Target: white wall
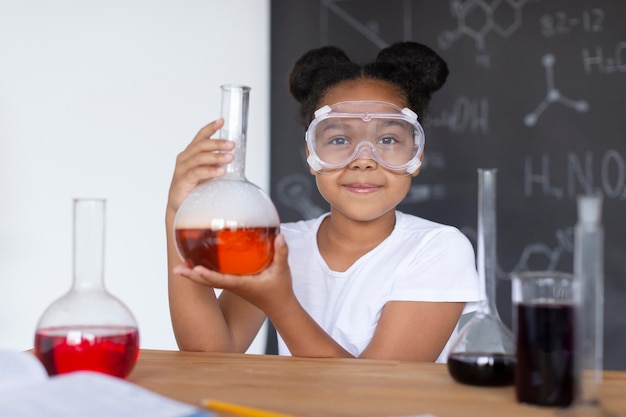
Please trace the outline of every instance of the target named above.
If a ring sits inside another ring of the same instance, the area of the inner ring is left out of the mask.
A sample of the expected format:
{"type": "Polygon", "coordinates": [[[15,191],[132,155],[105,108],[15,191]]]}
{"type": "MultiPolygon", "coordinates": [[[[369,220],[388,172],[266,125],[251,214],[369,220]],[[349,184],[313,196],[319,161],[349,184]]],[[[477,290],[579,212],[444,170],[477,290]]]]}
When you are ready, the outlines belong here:
{"type": "Polygon", "coordinates": [[[71,287],[72,275],[72,198],[77,197],[103,197],[107,199],[106,260],[105,279],[108,290],[129,305],[139,324],[143,348],[176,349],[167,304],[164,210],[175,158],[202,125],[220,116],[220,84],[241,83],[252,86],[248,146],[247,177],[266,190],[269,182],[269,0],[0,0],[0,347],[30,349],[38,319],[47,306],[71,287]]]}

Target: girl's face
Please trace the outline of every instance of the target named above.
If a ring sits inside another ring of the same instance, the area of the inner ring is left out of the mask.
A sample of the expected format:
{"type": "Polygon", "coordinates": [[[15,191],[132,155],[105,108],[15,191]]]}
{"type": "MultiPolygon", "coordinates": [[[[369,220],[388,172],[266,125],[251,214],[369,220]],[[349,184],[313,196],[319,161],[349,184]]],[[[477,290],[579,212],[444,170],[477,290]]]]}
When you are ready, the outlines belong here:
{"type": "MultiPolygon", "coordinates": [[[[356,159],[342,169],[326,173],[321,173],[311,170],[312,174],[316,176],[316,183],[321,194],[330,205],[333,212],[338,212],[351,219],[358,221],[371,221],[393,212],[409,191],[412,177],[418,174],[418,169],[412,176],[406,175],[399,175],[380,167],[375,160],[364,157],[356,159]]],[[[317,108],[345,101],[380,101],[392,103],[401,108],[408,105],[393,85],[382,81],[367,79],[360,79],[344,82],[331,88],[322,98],[317,108]]]]}

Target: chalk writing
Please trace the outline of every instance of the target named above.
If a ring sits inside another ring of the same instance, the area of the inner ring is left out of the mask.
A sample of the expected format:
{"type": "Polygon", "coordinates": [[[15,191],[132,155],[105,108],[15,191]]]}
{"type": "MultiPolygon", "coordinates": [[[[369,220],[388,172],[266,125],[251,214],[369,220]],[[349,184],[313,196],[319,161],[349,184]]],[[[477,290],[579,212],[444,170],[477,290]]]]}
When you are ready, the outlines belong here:
{"type": "Polygon", "coordinates": [[[329,32],[328,27],[329,13],[333,13],[366,39],[379,48],[383,50],[389,44],[380,37],[379,28],[379,23],[375,21],[371,21],[364,23],[360,21],[338,5],[337,4],[338,0],[322,0],[322,10],[320,22],[322,38],[322,44],[329,44],[327,37],[329,32]]]}
{"type": "MultiPolygon", "coordinates": [[[[559,264],[564,254],[573,253],[574,239],[574,231],[573,227],[569,227],[562,229],[556,229],[555,234],[557,243],[554,247],[542,242],[535,242],[527,244],[524,248],[516,264],[513,266],[512,271],[519,271],[535,269],[554,270],[559,269],[559,264]]],[[[508,273],[503,277],[508,277],[508,273]]]]}
{"type": "MultiPolygon", "coordinates": [[[[438,44],[443,49],[449,49],[453,43],[463,36],[469,37],[475,41],[476,47],[482,53],[486,48],[485,37],[492,32],[497,34],[503,38],[507,38],[522,26],[522,16],[521,9],[528,0],[509,0],[499,1],[469,0],[464,2],[453,0],[450,4],[451,11],[458,24],[456,29],[442,32],[438,38],[438,44]]],[[[488,68],[490,64],[488,56],[481,56],[477,58],[477,63],[488,68]]]]}
{"type": "Polygon", "coordinates": [[[432,117],[429,121],[429,125],[448,128],[451,132],[464,132],[469,131],[474,132],[485,133],[489,133],[489,101],[485,98],[474,99],[464,96],[457,98],[453,104],[452,109],[443,111],[438,116],[432,117]]]}
{"type": "MultiPolygon", "coordinates": [[[[551,244],[539,241],[530,242],[525,245],[520,253],[513,256],[514,262],[511,266],[507,265],[503,265],[498,261],[496,267],[496,277],[500,280],[510,280],[511,273],[516,271],[533,270],[556,270],[562,267],[561,262],[569,255],[573,254],[574,246],[574,226],[554,230],[554,237],[556,242],[551,244]]],[[[477,242],[477,232],[475,228],[471,226],[463,226],[458,229],[476,246],[477,242]]]]}
{"type": "Polygon", "coordinates": [[[582,58],[584,70],[588,74],[595,72],[602,74],[622,73],[626,73],[626,41],[618,43],[610,53],[605,53],[604,48],[597,46],[594,48],[582,48],[582,58]]]}
{"type": "Polygon", "coordinates": [[[545,14],[540,17],[541,34],[546,37],[552,37],[571,34],[578,30],[581,30],[588,33],[598,33],[603,31],[603,25],[605,18],[605,13],[603,9],[597,8],[592,8],[594,9],[582,11],[580,15],[569,14],[563,11],[558,11],[551,14],[545,14]]]}
{"type": "MultiPolygon", "coordinates": [[[[573,152],[567,152],[565,156],[566,183],[559,186],[553,184],[552,168],[550,155],[543,153],[538,164],[532,156],[527,156],[524,161],[524,176],[523,180],[524,194],[527,198],[534,195],[537,191],[544,195],[552,196],[558,199],[566,198],[574,198],[577,194],[590,193],[601,193],[608,198],[626,200],[626,160],[617,150],[607,150],[600,159],[594,158],[593,152],[586,152],[581,156],[573,152]]],[[[554,166],[563,166],[555,162],[554,166]]]]}
{"type": "Polygon", "coordinates": [[[553,54],[545,54],[542,59],[542,63],[545,68],[546,80],[546,95],[534,111],[524,117],[524,123],[530,127],[536,125],[540,116],[550,104],[558,102],[579,112],[588,112],[589,106],[587,102],[583,100],[576,101],[563,96],[559,90],[555,87],[554,76],[554,70],[555,58],[553,54]]]}

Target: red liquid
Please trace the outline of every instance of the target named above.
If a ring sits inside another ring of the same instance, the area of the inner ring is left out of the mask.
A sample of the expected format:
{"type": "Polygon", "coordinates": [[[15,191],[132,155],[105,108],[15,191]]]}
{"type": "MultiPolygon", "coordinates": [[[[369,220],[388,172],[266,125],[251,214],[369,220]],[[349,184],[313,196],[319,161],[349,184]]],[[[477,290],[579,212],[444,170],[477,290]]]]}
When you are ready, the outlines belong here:
{"type": "Polygon", "coordinates": [[[511,385],[514,381],[515,356],[498,353],[475,353],[468,352],[464,353],[454,353],[449,356],[447,364],[450,375],[458,382],[471,385],[482,386],[502,386],[511,385]]]}
{"type": "Polygon", "coordinates": [[[546,304],[518,304],[516,308],[517,342],[516,390],[518,401],[534,404],[550,406],[568,406],[573,400],[575,389],[574,360],[574,307],[570,305],[546,304]]]}
{"type": "Polygon", "coordinates": [[[95,371],[123,378],[129,374],[138,358],[139,352],[139,337],[137,328],[124,326],[86,326],[82,327],[54,327],[41,329],[36,332],[34,348],[35,353],[46,369],[49,375],[53,375],[82,370],[95,371]]]}
{"type": "Polygon", "coordinates": [[[278,227],[257,227],[253,228],[223,229],[218,230],[197,228],[193,229],[176,229],[175,234],[178,247],[186,261],[192,266],[201,265],[209,269],[223,273],[242,275],[255,274],[260,272],[268,266],[272,260],[274,252],[274,240],[278,231],[278,227]]]}

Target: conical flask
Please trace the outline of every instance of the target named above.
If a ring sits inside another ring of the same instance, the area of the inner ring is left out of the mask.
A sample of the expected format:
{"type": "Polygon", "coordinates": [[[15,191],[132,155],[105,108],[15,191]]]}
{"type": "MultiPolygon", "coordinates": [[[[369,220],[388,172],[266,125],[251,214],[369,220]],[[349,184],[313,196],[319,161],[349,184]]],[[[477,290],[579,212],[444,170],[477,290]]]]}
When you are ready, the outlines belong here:
{"type": "Polygon", "coordinates": [[[501,320],[498,314],[495,299],[496,273],[496,212],[495,208],[496,184],[496,169],[478,169],[478,205],[477,266],[484,297],[474,315],[458,334],[450,350],[447,363],[449,373],[456,381],[466,384],[482,386],[503,386],[514,383],[515,353],[514,335],[501,320]]]}
{"type": "Polygon", "coordinates": [[[279,231],[279,216],[273,203],[265,191],[247,180],[245,173],[246,139],[250,88],[242,85],[222,85],[222,114],[224,125],[217,138],[235,141],[234,160],[226,166],[226,172],[224,176],[207,180],[196,187],[183,202],[177,212],[174,223],[177,250],[181,258],[191,267],[201,265],[209,269],[223,273],[242,275],[259,273],[271,263],[274,252],[274,240],[279,231]]]}
{"type": "Polygon", "coordinates": [[[73,284],[70,290],[51,304],[44,312],[37,325],[34,344],[34,353],[45,367],[49,375],[53,375],[82,370],[95,371],[125,378],[133,368],[139,355],[139,335],[137,323],[130,310],[118,299],[104,288],[105,199],[75,199],[73,203],[73,284]]]}

